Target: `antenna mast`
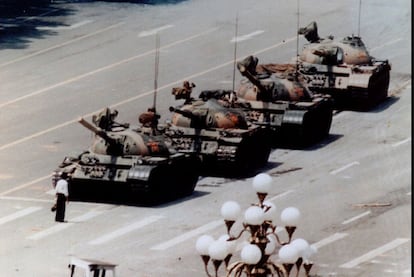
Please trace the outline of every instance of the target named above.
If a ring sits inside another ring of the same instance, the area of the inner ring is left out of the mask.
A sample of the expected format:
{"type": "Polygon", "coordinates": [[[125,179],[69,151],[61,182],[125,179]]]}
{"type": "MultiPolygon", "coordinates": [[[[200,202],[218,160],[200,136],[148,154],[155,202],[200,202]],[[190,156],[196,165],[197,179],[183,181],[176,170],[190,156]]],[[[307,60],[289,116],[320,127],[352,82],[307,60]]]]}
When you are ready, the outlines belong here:
{"type": "Polygon", "coordinates": [[[360,37],[360,22],[361,12],[362,0],[359,0],[359,8],[358,23],[358,37],[360,37]]]}
{"type": "Polygon", "coordinates": [[[296,69],[295,76],[297,79],[297,75],[299,66],[299,23],[299,10],[300,12],[299,4],[299,0],[297,0],[297,26],[296,31],[297,36],[296,47],[296,69]]]}
{"type": "Polygon", "coordinates": [[[154,90],[153,105],[154,113],[156,113],[156,99],[157,95],[158,79],[158,74],[159,56],[159,47],[160,41],[158,31],[156,34],[156,40],[155,59],[155,67],[154,65],[155,71],[154,86],[154,90]]]}
{"type": "Polygon", "coordinates": [[[237,49],[237,45],[238,37],[237,39],[238,33],[238,12],[236,15],[235,32],[235,38],[234,53],[234,57],[233,72],[232,89],[233,92],[235,89],[235,73],[236,67],[237,49]]]}

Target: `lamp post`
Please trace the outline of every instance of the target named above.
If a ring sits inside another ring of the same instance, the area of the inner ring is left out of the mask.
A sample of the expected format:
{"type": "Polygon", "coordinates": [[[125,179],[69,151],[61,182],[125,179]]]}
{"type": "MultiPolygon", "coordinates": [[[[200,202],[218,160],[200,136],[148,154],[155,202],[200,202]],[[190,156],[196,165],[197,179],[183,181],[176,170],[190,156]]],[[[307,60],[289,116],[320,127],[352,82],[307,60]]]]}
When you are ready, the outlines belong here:
{"type": "Polygon", "coordinates": [[[202,258],[207,276],[212,277],[219,277],[220,266],[224,263],[225,276],[229,277],[234,276],[261,277],[273,276],[286,277],[290,276],[292,269],[296,264],[296,276],[298,276],[303,265],[305,275],[309,276],[312,264],[309,259],[311,255],[315,253],[316,249],[310,246],[306,240],[300,238],[292,240],[293,235],[301,215],[299,210],[294,207],[285,208],[281,213],[280,218],[283,226],[277,226],[272,222],[276,215],[276,206],[271,202],[265,200],[272,186],[272,178],[268,174],[260,173],[254,177],[253,183],[258,199],[258,203],[252,205],[245,210],[241,230],[237,233],[233,232],[234,223],[239,219],[241,212],[240,205],[234,201],[226,201],[221,208],[221,214],[225,222],[227,233],[216,240],[207,234],[199,237],[196,243],[196,249],[202,258]],[[236,243],[240,241],[244,233],[249,234],[246,243],[240,252],[240,260],[230,263],[236,249],[236,243]],[[282,241],[278,234],[282,229],[287,233],[287,241],[282,241]],[[279,246],[278,260],[274,261],[271,257],[279,246]],[[210,274],[209,267],[211,260],[214,270],[214,275],[210,274]]]}

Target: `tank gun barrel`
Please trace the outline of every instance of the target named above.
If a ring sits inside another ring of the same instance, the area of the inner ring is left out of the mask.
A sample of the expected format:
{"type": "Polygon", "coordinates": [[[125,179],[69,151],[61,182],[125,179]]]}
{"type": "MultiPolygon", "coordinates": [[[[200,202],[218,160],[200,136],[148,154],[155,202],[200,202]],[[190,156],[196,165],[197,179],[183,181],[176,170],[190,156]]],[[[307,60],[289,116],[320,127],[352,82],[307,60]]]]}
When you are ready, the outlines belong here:
{"type": "Polygon", "coordinates": [[[194,120],[198,119],[198,116],[194,115],[191,111],[181,110],[171,106],[170,105],[169,110],[170,112],[174,112],[182,115],[185,117],[190,118],[188,119],[194,120]]]}
{"type": "Polygon", "coordinates": [[[239,61],[237,65],[237,66],[241,75],[245,77],[258,88],[260,92],[267,92],[267,89],[253,73],[249,71],[247,67],[241,63],[239,61]]]}
{"type": "Polygon", "coordinates": [[[112,145],[116,144],[116,140],[108,136],[108,135],[105,131],[100,128],[95,126],[81,117],[81,118],[78,119],[78,122],[86,128],[88,129],[97,135],[102,138],[107,142],[112,145]]]}

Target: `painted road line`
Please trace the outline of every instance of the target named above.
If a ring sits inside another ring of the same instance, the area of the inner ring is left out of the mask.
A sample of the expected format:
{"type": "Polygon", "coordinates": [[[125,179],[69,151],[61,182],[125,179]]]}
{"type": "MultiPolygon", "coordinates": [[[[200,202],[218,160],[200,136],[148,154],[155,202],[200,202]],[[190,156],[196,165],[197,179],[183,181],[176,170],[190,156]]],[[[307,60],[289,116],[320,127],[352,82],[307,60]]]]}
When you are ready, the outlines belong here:
{"type": "Polygon", "coordinates": [[[25,183],[21,185],[0,193],[0,196],[3,196],[10,193],[21,189],[29,186],[38,182],[40,182],[46,180],[47,178],[51,178],[51,175],[46,175],[48,176],[41,177],[27,183],[25,183]]]}
{"type": "Polygon", "coordinates": [[[393,144],[392,147],[396,147],[400,145],[404,144],[411,141],[411,137],[410,137],[406,139],[393,144]]]}
{"type": "Polygon", "coordinates": [[[150,248],[152,250],[165,250],[180,243],[185,241],[198,235],[204,234],[204,233],[221,225],[223,225],[223,220],[216,220],[202,226],[198,228],[183,234],[163,243],[161,243],[150,248]]]}
{"type": "Polygon", "coordinates": [[[49,51],[57,49],[75,42],[79,41],[83,39],[88,38],[107,31],[125,24],[124,22],[120,22],[99,30],[92,33],[81,36],[76,38],[57,45],[55,45],[33,53],[28,55],[23,56],[19,58],[12,60],[2,64],[0,64],[0,68],[20,61],[42,54],[49,51]]]}
{"type": "Polygon", "coordinates": [[[57,26],[53,27],[47,26],[42,26],[36,27],[36,29],[41,30],[69,30],[78,28],[84,25],[86,25],[94,21],[90,20],[85,20],[68,26],[57,26]]]}
{"type": "MultiPolygon", "coordinates": [[[[24,197],[6,196],[0,196],[0,200],[22,201],[30,202],[49,203],[55,203],[55,199],[46,199],[32,198],[24,197]]],[[[76,202],[76,205],[89,206],[96,206],[96,203],[92,202],[76,202]]]]}
{"type": "Polygon", "coordinates": [[[157,221],[164,217],[162,216],[151,216],[132,224],[126,226],[108,234],[102,236],[89,242],[89,244],[93,245],[97,245],[105,243],[109,241],[117,238],[131,232],[144,227],[157,221]]]}
{"type": "MultiPolygon", "coordinates": [[[[85,73],[68,79],[64,81],[46,87],[25,95],[5,102],[0,104],[0,108],[20,101],[28,98],[42,94],[48,91],[74,82],[96,74],[116,67],[127,63],[137,59],[154,53],[155,49],[133,56],[94,70],[85,73]]],[[[171,47],[191,40],[206,34],[214,31],[219,28],[215,27],[205,31],[191,36],[171,43],[164,46],[160,47],[160,50],[166,49],[171,47]]]]}
{"type": "Polygon", "coordinates": [[[78,217],[72,219],[65,223],[57,223],[53,226],[49,228],[27,237],[27,239],[34,240],[39,240],[50,235],[52,235],[70,227],[76,223],[83,222],[95,217],[103,213],[102,211],[91,211],[78,217]]]}
{"type": "Polygon", "coordinates": [[[144,37],[154,35],[159,32],[166,29],[174,27],[174,25],[165,25],[154,29],[140,32],[138,36],[140,37],[144,37]]]}
{"type": "Polygon", "coordinates": [[[387,43],[374,47],[370,49],[371,53],[373,51],[375,51],[386,46],[396,43],[404,39],[400,38],[398,38],[391,41],[388,41],[387,43]]]}
{"type": "Polygon", "coordinates": [[[353,268],[357,266],[362,263],[372,259],[379,255],[380,255],[397,247],[409,241],[409,239],[403,238],[398,238],[386,244],[367,253],[363,255],[344,264],[340,265],[341,268],[353,268]]]}
{"type": "MultiPolygon", "coordinates": [[[[12,142],[4,145],[0,146],[0,151],[11,147],[21,143],[58,129],[65,127],[73,123],[78,123],[78,118],[71,120],[60,124],[39,132],[12,142]]],[[[158,88],[160,90],[171,87],[178,84],[182,84],[184,80],[194,79],[201,76],[229,65],[235,62],[232,60],[206,70],[185,77],[181,79],[165,85],[158,88]]],[[[130,98],[122,101],[110,106],[110,108],[114,108],[131,102],[149,95],[153,95],[153,90],[151,90],[130,98]]],[[[255,52],[251,55],[257,55],[275,48],[287,43],[296,39],[296,37],[292,37],[283,41],[279,43],[255,52]]],[[[97,113],[102,110],[98,110],[82,116],[87,117],[97,113]]],[[[123,62],[122,61],[116,64],[109,65],[113,67],[123,62]]],[[[88,73],[88,76],[98,71],[98,70],[88,73]]],[[[54,85],[55,88],[63,84],[61,83],[54,85]]],[[[128,60],[132,60],[138,56],[134,56],[128,60]]],[[[32,94],[23,98],[33,96],[33,92],[32,94]]],[[[79,75],[76,79],[82,79],[79,75]]],[[[0,104],[0,107],[4,106],[6,104],[0,104]]],[[[99,71],[103,71],[105,69],[99,69],[99,71]]],[[[65,83],[70,83],[68,79],[65,83]]],[[[170,45],[177,43],[177,42],[170,44],[170,45]]],[[[138,55],[142,56],[146,54],[144,54],[138,55]]],[[[71,81],[75,81],[72,78],[71,81]]],[[[155,50],[152,50],[151,53],[155,50]]],[[[51,87],[47,88],[50,89],[51,87]]]]}
{"type": "Polygon", "coordinates": [[[0,195],[0,199],[3,200],[23,201],[30,202],[50,203],[54,203],[55,201],[56,200],[48,199],[41,199],[33,198],[19,197],[1,196],[0,195]]]}
{"type": "Polygon", "coordinates": [[[272,201],[277,199],[278,198],[284,197],[285,196],[295,191],[293,190],[289,190],[287,191],[277,195],[270,198],[269,197],[269,201],[272,201]]]}
{"type": "Polygon", "coordinates": [[[312,245],[312,246],[317,248],[318,249],[331,243],[341,239],[349,235],[346,233],[336,233],[332,235],[321,240],[320,241],[313,244],[312,245]]]}
{"type": "Polygon", "coordinates": [[[331,175],[335,175],[340,172],[345,170],[355,165],[359,165],[360,163],[357,161],[353,161],[355,162],[352,162],[338,169],[334,170],[330,172],[331,175]]]}
{"type": "Polygon", "coordinates": [[[0,225],[20,218],[35,212],[43,208],[39,207],[30,207],[28,208],[27,208],[9,215],[4,217],[0,218],[0,225]]]}
{"type": "Polygon", "coordinates": [[[369,215],[371,212],[372,211],[369,211],[362,213],[356,216],[342,222],[343,225],[348,224],[365,216],[369,215]]]}
{"type": "Polygon", "coordinates": [[[238,42],[251,39],[255,36],[259,35],[265,32],[262,30],[258,30],[256,31],[255,31],[251,33],[245,35],[239,36],[232,38],[231,42],[236,42],[236,41],[238,42]]]}

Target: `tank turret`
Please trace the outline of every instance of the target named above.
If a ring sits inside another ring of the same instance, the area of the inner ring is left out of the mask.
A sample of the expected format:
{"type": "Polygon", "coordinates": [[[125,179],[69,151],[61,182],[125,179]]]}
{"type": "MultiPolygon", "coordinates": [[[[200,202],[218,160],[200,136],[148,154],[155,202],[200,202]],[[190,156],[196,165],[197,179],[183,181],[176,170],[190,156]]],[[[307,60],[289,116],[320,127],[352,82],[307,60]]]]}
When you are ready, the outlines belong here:
{"type": "Polygon", "coordinates": [[[172,123],[177,126],[201,129],[210,129],[214,128],[227,129],[248,129],[248,124],[242,111],[236,109],[226,108],[219,104],[215,98],[214,100],[203,101],[199,100],[190,104],[186,104],[178,108],[170,107],[169,110],[173,112],[172,123]]]}
{"type": "Polygon", "coordinates": [[[296,66],[292,64],[258,64],[258,58],[250,56],[236,64],[240,72],[246,79],[242,80],[237,91],[238,102],[233,104],[244,109],[249,120],[256,124],[268,127],[271,131],[273,144],[277,147],[284,146],[303,147],[314,143],[328,136],[332,120],[333,103],[331,97],[326,95],[313,93],[304,85],[302,77],[296,70],[296,66]]]}
{"type": "Polygon", "coordinates": [[[94,124],[82,118],[78,119],[80,124],[95,134],[90,148],[79,155],[74,157],[66,157],[53,174],[54,184],[62,173],[68,174],[69,190],[70,198],[74,199],[95,201],[106,200],[111,195],[111,200],[144,204],[155,203],[191,194],[194,190],[199,174],[200,160],[195,156],[178,152],[165,143],[168,138],[162,135],[154,135],[144,132],[139,128],[132,128],[127,124],[118,124],[113,119],[109,120],[107,116],[111,114],[106,110],[92,117],[94,124]]]}
{"type": "Polygon", "coordinates": [[[298,33],[304,36],[309,43],[305,44],[302,51],[299,56],[299,68],[307,86],[313,91],[332,95],[337,105],[341,108],[346,108],[365,109],[370,108],[387,98],[391,66],[387,60],[378,60],[371,56],[361,38],[353,35],[338,40],[331,36],[321,39],[317,33],[317,25],[315,21],[306,26],[299,29],[298,33]]]}
{"type": "Polygon", "coordinates": [[[268,68],[272,65],[261,65],[258,68],[258,61],[257,57],[249,56],[236,64],[242,76],[246,77],[249,82],[243,82],[239,88],[237,96],[243,99],[249,100],[269,102],[281,100],[292,101],[297,101],[309,99],[311,98],[311,93],[298,79],[299,77],[292,68],[284,68],[283,70],[279,70],[276,68],[268,68]]]}

